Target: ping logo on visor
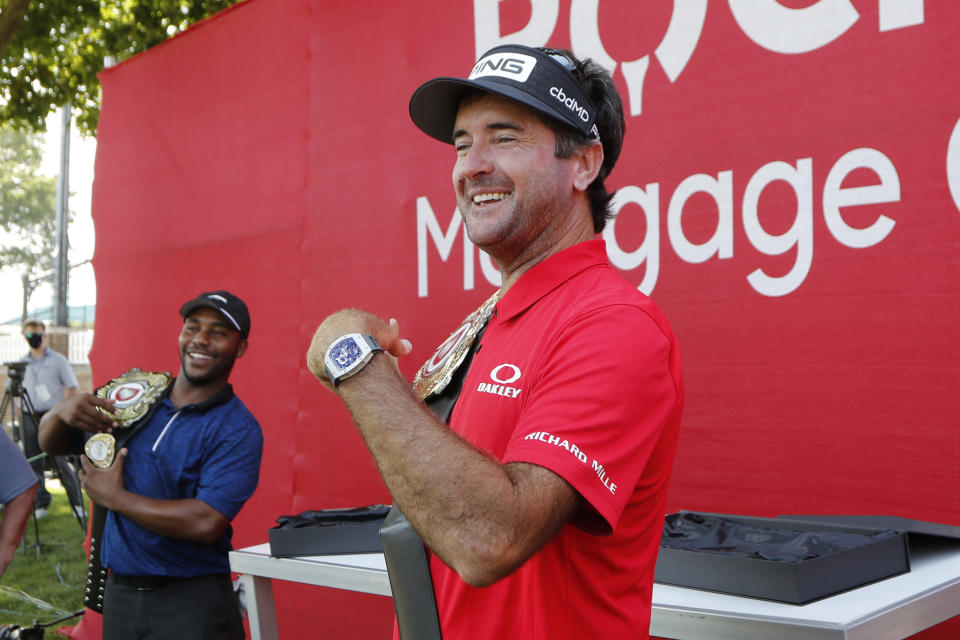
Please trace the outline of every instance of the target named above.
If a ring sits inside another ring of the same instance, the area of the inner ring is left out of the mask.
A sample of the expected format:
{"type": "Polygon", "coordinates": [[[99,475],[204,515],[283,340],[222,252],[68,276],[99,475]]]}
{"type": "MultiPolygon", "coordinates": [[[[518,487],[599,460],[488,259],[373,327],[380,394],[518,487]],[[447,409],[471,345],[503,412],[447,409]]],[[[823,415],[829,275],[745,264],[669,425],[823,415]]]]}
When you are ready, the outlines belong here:
{"type": "Polygon", "coordinates": [[[427,81],[416,90],[411,98],[409,108],[411,117],[416,125],[431,137],[450,144],[460,103],[469,90],[475,89],[500,96],[522,104],[553,120],[571,126],[585,135],[598,139],[597,110],[588,96],[578,74],[578,63],[566,53],[560,50],[534,48],[522,45],[500,45],[486,52],[473,66],[468,78],[440,77],[427,81]]]}
{"type": "Polygon", "coordinates": [[[515,52],[501,52],[488,55],[477,62],[470,74],[469,79],[492,76],[507,78],[521,83],[526,82],[537,63],[537,59],[531,56],[515,52]]]}

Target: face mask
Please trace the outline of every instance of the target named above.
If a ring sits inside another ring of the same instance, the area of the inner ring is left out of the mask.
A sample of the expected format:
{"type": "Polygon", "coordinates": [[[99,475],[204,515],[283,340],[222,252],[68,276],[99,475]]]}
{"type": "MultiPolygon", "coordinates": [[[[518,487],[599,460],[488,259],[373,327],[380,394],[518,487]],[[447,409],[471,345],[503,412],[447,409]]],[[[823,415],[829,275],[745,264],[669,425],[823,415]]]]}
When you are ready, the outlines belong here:
{"type": "Polygon", "coordinates": [[[30,333],[26,335],[27,341],[31,348],[37,348],[41,345],[43,334],[35,333],[30,333]]]}

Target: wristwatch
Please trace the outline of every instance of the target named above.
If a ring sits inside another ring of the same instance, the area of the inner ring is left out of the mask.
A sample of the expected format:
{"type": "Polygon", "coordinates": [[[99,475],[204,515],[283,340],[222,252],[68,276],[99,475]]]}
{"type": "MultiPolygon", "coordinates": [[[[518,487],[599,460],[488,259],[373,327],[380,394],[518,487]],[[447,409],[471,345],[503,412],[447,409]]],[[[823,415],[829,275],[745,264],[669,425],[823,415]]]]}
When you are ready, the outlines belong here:
{"type": "Polygon", "coordinates": [[[382,349],[372,335],[352,333],[340,337],[331,344],[324,357],[324,365],[326,374],[330,381],[336,386],[343,380],[356,374],[371,360],[374,354],[382,349]]]}

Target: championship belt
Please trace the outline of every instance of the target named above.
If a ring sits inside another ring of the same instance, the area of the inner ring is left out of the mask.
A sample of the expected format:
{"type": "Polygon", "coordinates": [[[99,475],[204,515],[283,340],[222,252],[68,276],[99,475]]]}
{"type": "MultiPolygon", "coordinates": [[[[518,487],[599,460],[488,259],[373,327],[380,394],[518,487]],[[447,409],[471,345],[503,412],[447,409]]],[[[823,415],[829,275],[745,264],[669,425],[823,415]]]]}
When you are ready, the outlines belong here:
{"type": "Polygon", "coordinates": [[[97,397],[114,401],[115,414],[101,407],[97,409],[115,419],[121,428],[128,427],[147,414],[152,404],[162,396],[164,391],[171,381],[171,375],[167,372],[152,372],[144,371],[138,368],[133,368],[97,389],[95,393],[97,397]]]}
{"type": "Polygon", "coordinates": [[[454,374],[463,362],[478,335],[484,328],[500,296],[500,291],[498,290],[476,310],[465,318],[461,324],[437,349],[431,358],[426,361],[417,373],[412,384],[413,391],[419,399],[424,400],[443,391],[449,384],[454,374]]]}
{"type": "MultiPolygon", "coordinates": [[[[114,460],[116,453],[141,425],[147,422],[158,400],[164,397],[172,379],[168,372],[148,372],[133,368],[94,391],[98,398],[115,400],[116,415],[98,406],[97,409],[117,421],[120,430],[116,437],[108,433],[98,433],[89,437],[84,446],[85,454],[96,467],[103,469],[110,467],[114,460]]],[[[99,613],[103,612],[103,601],[107,571],[102,565],[100,559],[100,546],[108,510],[93,502],[91,514],[90,547],[88,557],[88,566],[83,601],[85,606],[99,613]]]]}
{"type": "MultiPolygon", "coordinates": [[[[98,410],[116,421],[120,429],[128,429],[148,415],[155,402],[162,397],[171,380],[170,374],[166,372],[147,372],[135,367],[94,391],[95,395],[102,399],[113,400],[116,413],[112,413],[106,409],[98,406],[98,410]]],[[[92,436],[87,440],[84,449],[87,456],[96,467],[103,469],[108,468],[113,462],[117,450],[116,439],[112,434],[100,433],[92,436]]]]}

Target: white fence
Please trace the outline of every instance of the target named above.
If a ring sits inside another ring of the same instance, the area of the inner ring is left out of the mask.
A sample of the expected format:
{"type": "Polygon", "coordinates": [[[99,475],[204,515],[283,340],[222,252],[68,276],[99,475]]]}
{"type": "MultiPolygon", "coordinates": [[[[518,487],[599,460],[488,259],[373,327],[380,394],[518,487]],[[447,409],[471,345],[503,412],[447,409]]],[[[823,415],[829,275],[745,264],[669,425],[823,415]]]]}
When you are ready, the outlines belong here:
{"type": "Polygon", "coordinates": [[[6,335],[0,336],[0,359],[2,362],[15,361],[22,358],[29,348],[22,335],[16,334],[14,335],[6,335]]]}
{"type": "Polygon", "coordinates": [[[94,330],[85,330],[83,331],[75,331],[69,333],[68,358],[71,363],[78,364],[89,364],[89,353],[93,344],[94,334],[94,330]]]}
{"type": "MultiPolygon", "coordinates": [[[[73,364],[89,364],[88,356],[93,343],[94,330],[70,331],[67,358],[73,364]]],[[[29,348],[23,336],[19,334],[12,335],[0,335],[0,362],[5,362],[19,360],[26,354],[29,348]]]]}

